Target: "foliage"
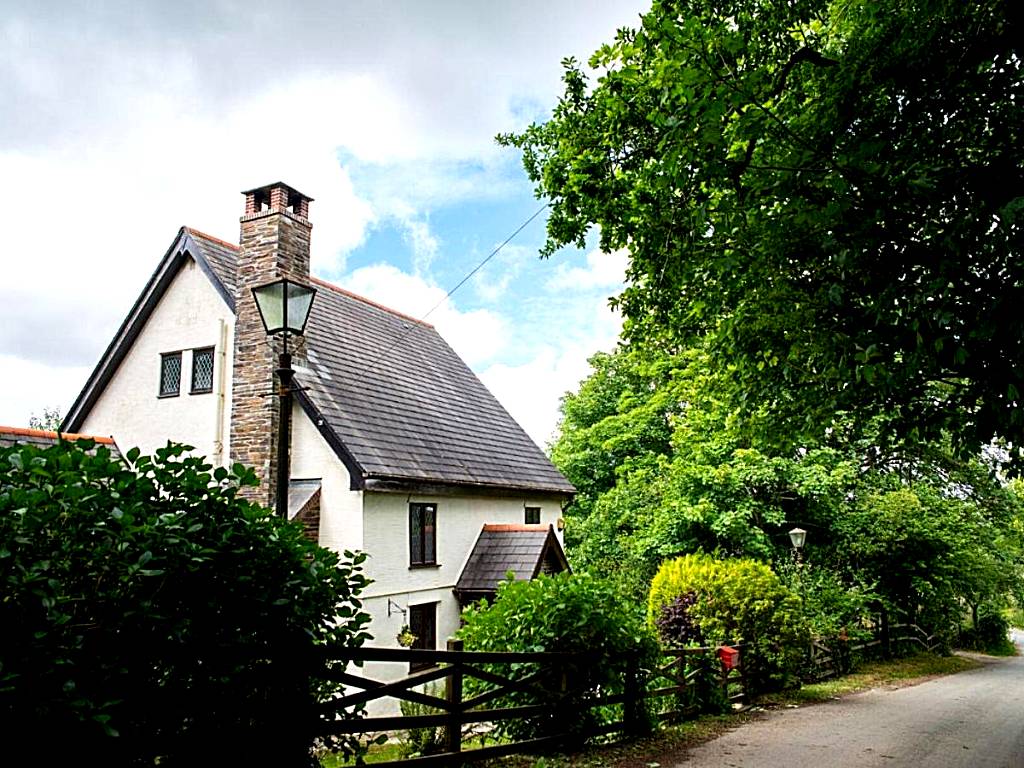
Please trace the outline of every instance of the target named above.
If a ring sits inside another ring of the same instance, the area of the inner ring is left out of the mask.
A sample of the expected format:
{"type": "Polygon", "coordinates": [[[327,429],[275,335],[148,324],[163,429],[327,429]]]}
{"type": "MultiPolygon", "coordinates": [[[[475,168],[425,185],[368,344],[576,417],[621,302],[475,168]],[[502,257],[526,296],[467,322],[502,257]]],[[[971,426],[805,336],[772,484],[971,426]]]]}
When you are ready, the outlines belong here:
{"type": "Polygon", "coordinates": [[[623,358],[615,364],[604,358],[595,376],[607,378],[605,371],[629,368],[629,376],[620,376],[614,412],[607,403],[588,411],[587,399],[569,393],[562,402],[575,414],[564,422],[553,455],[572,469],[571,480],[585,485],[590,464],[605,477],[607,465],[615,466],[613,485],[567,510],[567,550],[575,568],[596,568],[619,581],[632,599],[645,599],[652,579],[662,560],[695,551],[714,551],[772,562],[791,587],[800,590],[813,633],[826,636],[844,630],[852,634],[875,598],[934,631],[959,618],[961,601],[975,605],[993,597],[1024,592],[1024,497],[1020,481],[1003,481],[1001,453],[995,446],[972,458],[955,455],[947,440],[892,451],[883,447],[884,416],[865,424],[837,415],[832,429],[817,442],[779,436],[772,444],[789,443],[785,451],[759,442],[747,419],[735,418],[723,393],[731,386],[727,372],[714,371],[709,353],[701,345],[674,354],[624,347],[611,356],[623,358]],[[611,445],[605,435],[619,433],[635,413],[651,424],[657,411],[670,428],[669,446],[633,443],[634,454],[611,445]],[[797,524],[809,531],[802,572],[794,574],[787,530],[797,524]]]}
{"type": "Polygon", "coordinates": [[[704,642],[703,636],[696,613],[693,609],[699,600],[699,595],[695,590],[680,595],[661,606],[654,623],[661,641],[670,647],[681,648],[690,645],[702,646],[704,642]]]}
{"type": "Polygon", "coordinates": [[[33,413],[29,419],[29,428],[50,431],[58,431],[62,422],[62,417],[60,408],[51,408],[43,406],[42,416],[37,416],[33,413]]]}
{"type": "Polygon", "coordinates": [[[316,726],[314,675],[323,668],[314,649],[325,644],[359,645],[368,637],[358,592],[368,583],[360,572],[363,555],[340,557],[307,541],[299,524],[286,523],[239,496],[240,486],[255,483],[254,475],[240,465],[214,470],[173,443],[149,457],[129,450],[124,461],[114,459],[105,447],[82,441],[41,449],[24,445],[0,449],[0,659],[0,712],[8,737],[6,749],[30,755],[56,733],[76,746],[76,757],[107,765],[150,764],[177,765],[276,760],[301,764],[316,726]]]}
{"type": "Polygon", "coordinates": [[[960,639],[962,647],[969,648],[999,655],[1012,655],[1014,647],[1009,638],[1010,622],[997,605],[990,602],[978,607],[976,614],[976,623],[969,628],[962,631],[960,639]]]}
{"type": "Polygon", "coordinates": [[[802,619],[800,601],[766,565],[742,558],[719,559],[703,554],[693,554],[664,562],[652,582],[648,606],[648,620],[654,623],[664,607],[680,596],[695,593],[698,599],[691,609],[707,642],[714,644],[743,644],[742,660],[750,689],[760,691],[783,687],[794,679],[806,645],[807,631],[802,619]]]}
{"type": "Polygon", "coordinates": [[[780,577],[794,593],[801,598],[803,611],[811,636],[822,639],[844,638],[853,642],[869,639],[872,633],[864,624],[865,620],[874,615],[880,596],[871,586],[863,583],[863,575],[856,574],[848,581],[834,569],[811,563],[796,564],[791,560],[783,559],[776,567],[780,577]]]}
{"type": "MultiPolygon", "coordinates": [[[[522,720],[501,721],[496,726],[501,734],[520,739],[569,732],[584,738],[589,728],[622,716],[591,706],[597,697],[622,693],[625,689],[629,653],[637,655],[640,669],[652,669],[657,655],[657,642],[633,603],[625,600],[610,582],[586,573],[564,573],[525,581],[508,581],[500,583],[495,601],[490,606],[483,602],[466,609],[458,636],[464,640],[466,650],[483,651],[559,652],[588,654],[585,661],[579,663],[553,662],[538,671],[534,664],[510,671],[521,674],[539,673],[542,680],[566,680],[568,698],[555,689],[546,700],[560,703],[555,713],[522,720]]],[[[502,700],[507,704],[538,703],[537,694],[511,693],[502,700]]],[[[492,672],[502,675],[509,674],[508,666],[493,666],[492,672]]]]}
{"type": "MultiPolygon", "coordinates": [[[[412,728],[400,734],[401,754],[405,758],[431,755],[443,751],[444,745],[444,729],[438,725],[418,728],[412,728]]],[[[437,714],[442,710],[424,703],[402,700],[399,703],[402,716],[415,716],[437,714]]],[[[422,692],[428,696],[439,697],[443,696],[443,686],[435,682],[424,686],[422,692]]]]}
{"type": "Polygon", "coordinates": [[[746,0],[655,0],[638,29],[623,29],[584,66],[573,59],[563,61],[565,92],[549,120],[498,140],[518,148],[538,194],[552,200],[545,256],[567,243],[583,244],[590,228],[599,228],[601,249],[629,252],[628,287],[621,299],[628,337],[674,348],[706,335],[718,369],[730,371],[737,384],[729,401],[740,417],[759,416],[743,406],[766,406],[762,423],[818,438],[837,413],[886,418],[886,444],[951,435],[955,448],[971,452],[998,433],[1019,445],[1024,437],[1024,370],[1019,365],[1024,324],[1017,310],[1024,274],[1019,254],[1024,206],[1024,149],[1015,132],[1024,119],[1020,16],[1010,0],[927,0],[887,5],[865,0],[798,0],[784,4],[746,0]]]}

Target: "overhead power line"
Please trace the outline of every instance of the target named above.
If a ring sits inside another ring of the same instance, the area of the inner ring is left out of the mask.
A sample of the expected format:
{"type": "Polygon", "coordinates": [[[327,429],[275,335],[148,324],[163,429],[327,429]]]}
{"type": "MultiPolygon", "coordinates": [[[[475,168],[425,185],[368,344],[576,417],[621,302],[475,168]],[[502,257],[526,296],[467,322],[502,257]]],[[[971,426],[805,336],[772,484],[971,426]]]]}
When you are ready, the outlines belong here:
{"type": "Polygon", "coordinates": [[[381,361],[395,349],[422,323],[437,309],[443,304],[459,289],[491,260],[522,231],[550,205],[546,203],[539,208],[495,248],[438,301],[435,305],[420,318],[418,324],[411,324],[395,341],[373,360],[372,364],[365,370],[367,374],[371,373],[381,361]]]}

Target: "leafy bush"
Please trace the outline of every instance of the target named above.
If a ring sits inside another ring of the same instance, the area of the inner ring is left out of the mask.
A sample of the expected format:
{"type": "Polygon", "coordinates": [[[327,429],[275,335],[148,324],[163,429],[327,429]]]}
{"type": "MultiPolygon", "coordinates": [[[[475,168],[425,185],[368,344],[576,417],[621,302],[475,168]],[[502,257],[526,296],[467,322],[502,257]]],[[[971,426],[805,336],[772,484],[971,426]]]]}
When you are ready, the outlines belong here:
{"type": "Polygon", "coordinates": [[[987,603],[980,605],[977,612],[977,624],[961,632],[960,643],[963,647],[994,654],[1005,655],[1013,653],[1013,645],[1009,638],[1010,623],[1001,610],[993,604],[987,603]]]}
{"type": "Polygon", "coordinates": [[[704,554],[691,554],[663,563],[652,583],[648,606],[648,620],[653,626],[665,607],[681,596],[695,593],[697,600],[689,609],[707,642],[717,644],[743,643],[742,659],[748,686],[755,691],[776,689],[790,684],[798,673],[807,643],[807,629],[802,617],[799,598],[788,589],[768,566],[748,559],[717,559],[704,554]]]}
{"type": "Polygon", "coordinates": [[[179,445],[169,445],[150,458],[129,450],[126,463],[113,459],[107,449],[82,441],[41,449],[24,445],[0,449],[0,714],[8,734],[5,749],[32,754],[56,734],[74,747],[76,760],[113,765],[150,764],[173,765],[212,764],[223,758],[239,764],[301,763],[316,729],[315,698],[316,646],[328,644],[360,645],[367,636],[358,592],[368,583],[359,571],[363,555],[340,557],[307,541],[299,524],[287,523],[237,495],[241,484],[255,484],[254,474],[240,466],[213,471],[179,445]]]}
{"type": "MultiPolygon", "coordinates": [[[[537,693],[513,692],[502,699],[501,705],[515,705],[559,702],[557,712],[524,720],[501,721],[495,725],[500,734],[516,738],[529,738],[568,732],[584,737],[589,728],[620,718],[623,713],[591,706],[598,695],[613,695],[625,691],[627,668],[626,654],[637,654],[639,669],[652,669],[658,655],[657,641],[633,603],[624,600],[610,583],[587,573],[541,576],[531,581],[508,581],[500,584],[494,604],[479,603],[463,612],[464,624],[457,635],[465,641],[465,650],[484,651],[559,652],[591,654],[586,663],[555,663],[540,671],[546,681],[566,681],[567,696],[554,689],[546,697],[537,693]]],[[[496,674],[526,676],[538,671],[536,665],[493,665],[488,668],[496,674]]],[[[484,685],[470,678],[465,684],[470,694],[480,691],[484,685]]]]}
{"type": "Polygon", "coordinates": [[[703,635],[700,628],[698,618],[692,609],[698,601],[697,592],[691,591],[675,598],[670,602],[660,607],[660,613],[655,621],[655,625],[662,642],[671,647],[679,648],[689,645],[703,645],[703,635]]]}
{"type": "MultiPolygon", "coordinates": [[[[401,753],[404,758],[430,755],[443,751],[445,732],[444,728],[440,726],[430,726],[418,728],[412,728],[401,733],[399,737],[401,753]]],[[[424,703],[402,700],[398,703],[403,716],[414,716],[438,714],[444,710],[430,706],[424,703]]],[[[435,682],[426,684],[422,690],[423,694],[436,697],[443,697],[445,688],[440,684],[435,682]]]]}
{"type": "Polygon", "coordinates": [[[872,622],[880,597],[872,587],[855,579],[850,584],[835,570],[810,563],[794,564],[790,558],[776,564],[777,573],[790,590],[801,598],[804,614],[810,633],[815,637],[827,641],[839,637],[852,641],[868,640],[874,634],[865,626],[872,622]]]}

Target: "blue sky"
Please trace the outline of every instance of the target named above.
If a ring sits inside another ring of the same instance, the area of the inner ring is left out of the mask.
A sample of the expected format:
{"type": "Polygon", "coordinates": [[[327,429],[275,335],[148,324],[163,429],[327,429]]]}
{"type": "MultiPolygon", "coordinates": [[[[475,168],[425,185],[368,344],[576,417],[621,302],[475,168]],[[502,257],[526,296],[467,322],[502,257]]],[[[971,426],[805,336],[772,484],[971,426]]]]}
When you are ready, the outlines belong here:
{"type": "MultiPolygon", "coordinates": [[[[411,314],[421,315],[538,208],[516,151],[498,147],[493,138],[547,115],[561,93],[559,60],[571,54],[584,59],[621,26],[635,24],[646,3],[627,0],[522,0],[514,4],[446,0],[349,3],[316,0],[300,3],[183,0],[177,3],[113,0],[76,4],[43,1],[7,4],[0,19],[0,207],[5,217],[4,283],[0,287],[0,362],[7,374],[0,388],[0,424],[23,425],[46,406],[66,410],[179,227],[185,225],[236,242],[242,190],[280,179],[313,197],[313,273],[411,314]]],[[[545,262],[535,256],[545,236],[541,216],[429,319],[539,443],[555,428],[558,398],[586,375],[586,356],[614,344],[620,325],[606,300],[622,288],[624,257],[570,249],[545,262]]]]}

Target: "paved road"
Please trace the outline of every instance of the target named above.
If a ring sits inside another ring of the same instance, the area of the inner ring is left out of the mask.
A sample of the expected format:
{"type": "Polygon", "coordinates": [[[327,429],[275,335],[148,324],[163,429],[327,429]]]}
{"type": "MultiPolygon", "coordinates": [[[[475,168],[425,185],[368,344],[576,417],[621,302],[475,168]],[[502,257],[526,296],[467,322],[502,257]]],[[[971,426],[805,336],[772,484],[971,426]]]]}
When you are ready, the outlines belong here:
{"type": "MultiPolygon", "coordinates": [[[[1024,656],[988,661],[980,668],[901,689],[868,691],[825,704],[774,712],[693,750],[676,768],[960,768],[1024,768],[1024,656]]],[[[1024,634],[1014,638],[1020,647],[1024,641],[1024,634]]]]}

